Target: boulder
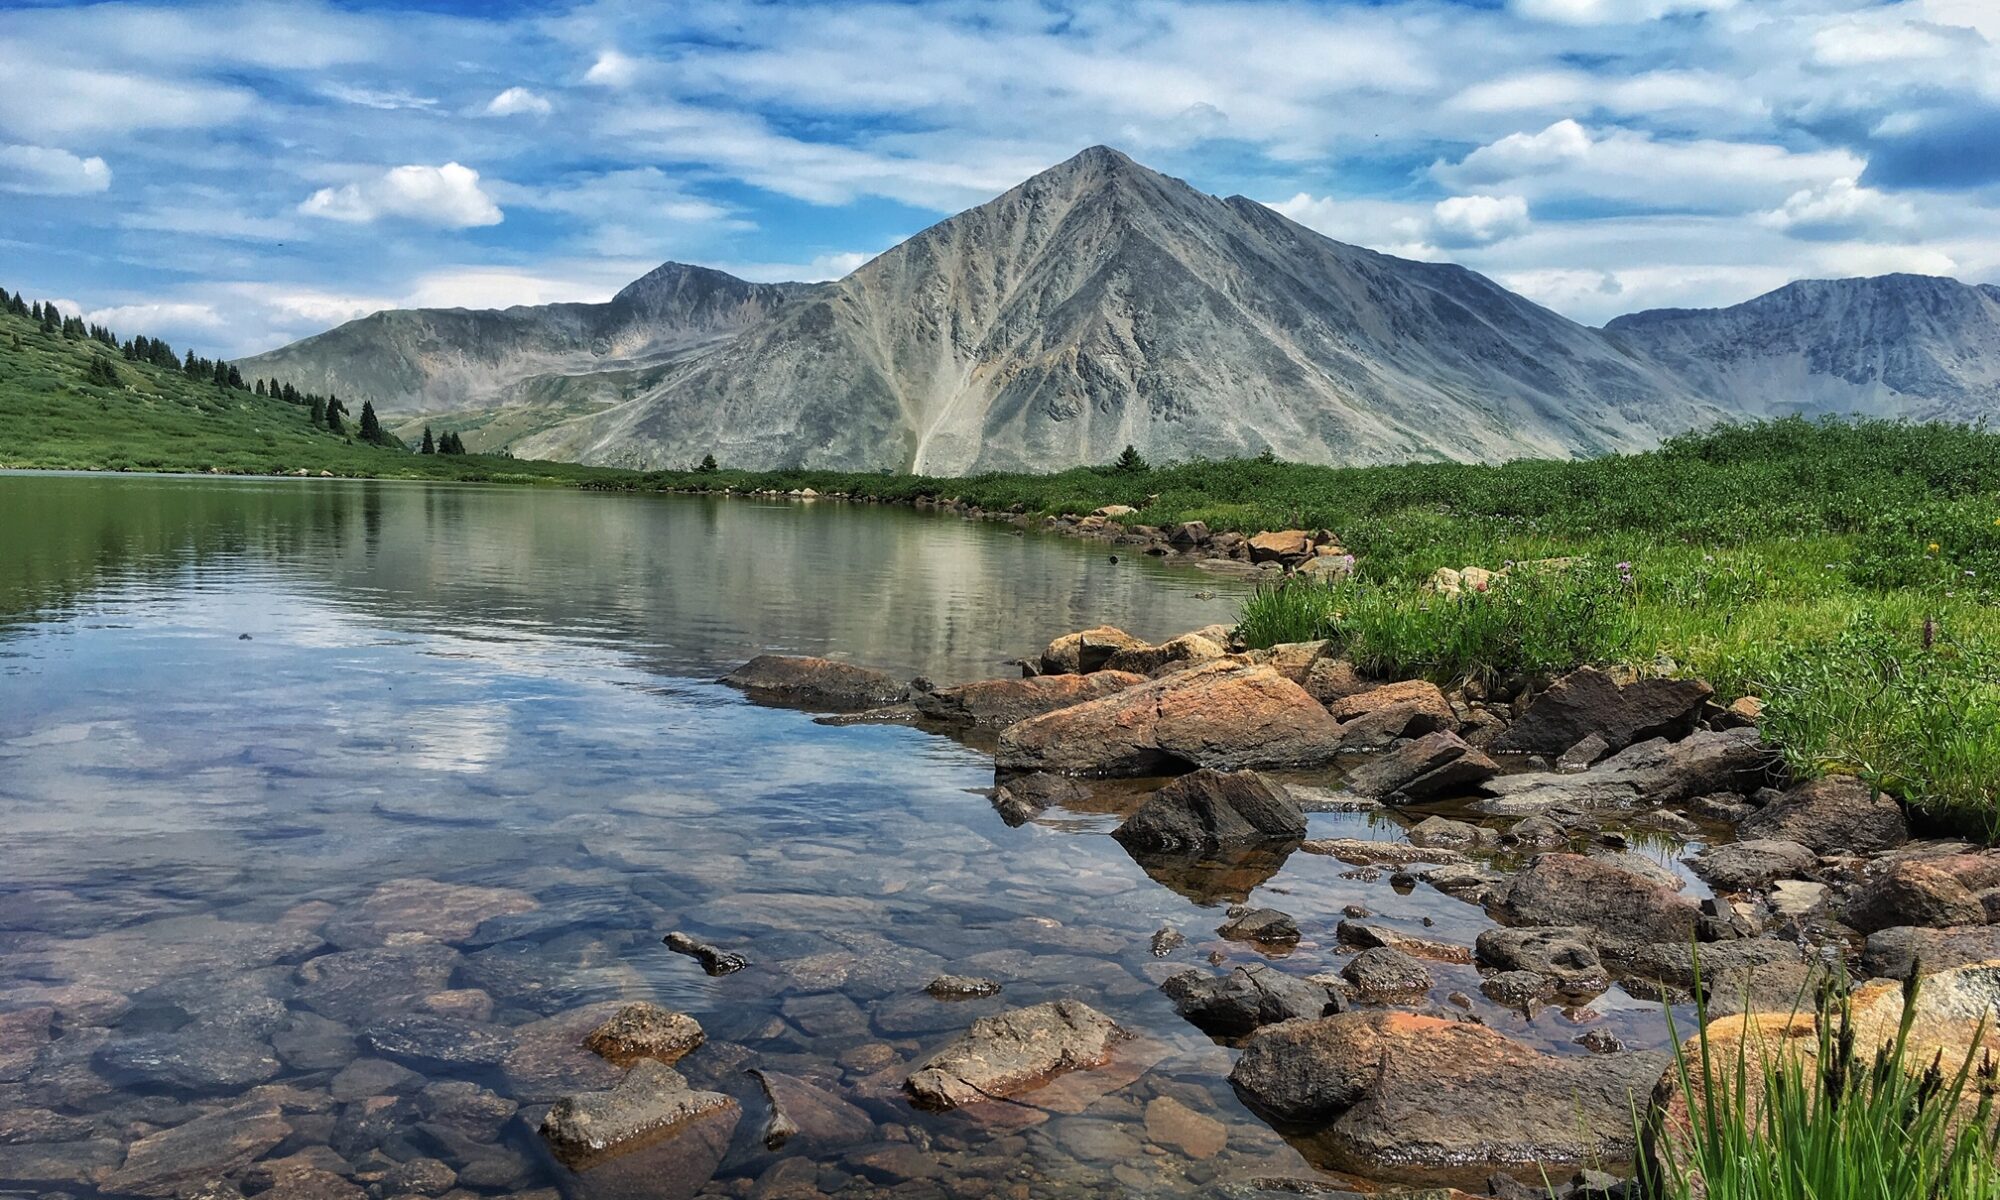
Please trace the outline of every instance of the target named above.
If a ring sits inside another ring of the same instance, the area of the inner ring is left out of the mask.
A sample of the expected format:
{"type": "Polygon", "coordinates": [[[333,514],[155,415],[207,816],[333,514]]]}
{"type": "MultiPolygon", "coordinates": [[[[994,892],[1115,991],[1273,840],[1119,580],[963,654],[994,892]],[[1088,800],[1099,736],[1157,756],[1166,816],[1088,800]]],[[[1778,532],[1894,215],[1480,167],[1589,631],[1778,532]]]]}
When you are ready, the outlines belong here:
{"type": "MultiPolygon", "coordinates": [[[[1896,848],[1908,840],[1907,820],[1899,803],[1862,780],[1851,776],[1828,776],[1800,784],[1742,822],[1738,830],[1740,837],[1790,840],[1806,846],[1818,854],[1872,854],[1896,848]]],[[[1748,730],[1731,734],[1750,735],[1748,730]]]]}
{"type": "Polygon", "coordinates": [[[1499,768],[1489,757],[1468,745],[1455,733],[1437,732],[1407,742],[1352,770],[1347,777],[1348,788],[1362,795],[1376,798],[1395,797],[1417,801],[1459,794],[1497,774],[1499,768]]]}
{"type": "Polygon", "coordinates": [[[671,1065],[701,1045],[705,1039],[704,1030],[692,1016],[649,1002],[635,1002],[625,1006],[584,1038],[584,1048],[619,1066],[629,1066],[643,1058],[671,1065]]]}
{"type": "Polygon", "coordinates": [[[1252,1035],[1230,1078],[1248,1102],[1288,1124],[1324,1124],[1318,1139],[1354,1166],[1372,1170],[1557,1164],[1628,1160],[1636,1150],[1631,1114],[1657,1081],[1669,1058],[1661,1053],[1586,1056],[1545,1054],[1477,1024],[1405,1013],[1357,1012],[1271,1026],[1252,1035]]]}
{"type": "Polygon", "coordinates": [[[1766,887],[1777,879],[1797,876],[1814,865],[1818,857],[1809,848],[1792,841],[1759,838],[1710,847],[1699,855],[1687,860],[1696,874],[1715,888],[1726,891],[1744,891],[1766,887]]]}
{"type": "Polygon", "coordinates": [[[1210,539],[1210,530],[1203,521],[1189,521],[1175,524],[1167,529],[1167,539],[1175,548],[1184,551],[1200,546],[1210,539]]]}
{"type": "Polygon", "coordinates": [[[994,679],[939,689],[916,688],[912,693],[911,700],[921,716],[938,722],[998,729],[1052,711],[1110,695],[1125,688],[1146,682],[1142,675],[1109,669],[1086,674],[1054,674],[1015,679],[994,679]]]}
{"type": "Polygon", "coordinates": [[[1250,660],[1259,665],[1268,665],[1293,682],[1303,686],[1310,674],[1313,665],[1328,653],[1331,643],[1323,639],[1301,642],[1279,643],[1264,649],[1248,652],[1250,660]]]}
{"type": "Polygon", "coordinates": [[[1000,735],[995,764],[1003,770],[1102,775],[1141,775],[1194,765],[1229,769],[1320,765],[1338,753],[1339,730],[1322,706],[1272,668],[1211,664],[1179,672],[1104,698],[1048,713],[1008,727],[1000,735]]]}
{"type": "Polygon", "coordinates": [[[934,977],[925,987],[925,992],[934,998],[949,1001],[983,998],[999,994],[1003,984],[990,978],[947,974],[934,977]]]}
{"type": "Polygon", "coordinates": [[[1374,1000],[1417,998],[1428,992],[1435,982],[1427,968],[1417,959],[1399,950],[1384,946],[1376,946],[1362,951],[1341,968],[1341,977],[1351,983],[1362,997],[1374,1000]]]}
{"type": "MultiPolygon", "coordinates": [[[[1483,788],[1494,797],[1474,805],[1480,811],[1498,815],[1529,816],[1559,805],[1581,811],[1597,809],[1644,809],[1679,803],[1694,797],[1754,783],[1774,761],[1753,728],[1719,732],[1699,731],[1676,743],[1658,738],[1633,744],[1578,774],[1534,773],[1506,776],[1489,781],[1483,788]]],[[[1785,837],[1783,833],[1752,833],[1745,836],[1785,837]]]]}
{"type": "Polygon", "coordinates": [[[1429,816],[1410,828],[1407,834],[1412,845],[1461,850],[1493,847],[1499,843],[1500,837],[1497,831],[1485,827],[1440,816],[1429,816]]]}
{"type": "MultiPolygon", "coordinates": [[[[1908,1062],[1920,1070],[1941,1054],[1943,1071],[1948,1078],[1972,1056],[1975,1072],[1982,1054],[2000,1062],[2000,1027],[1996,1027],[1994,1014],[2000,1011],[2000,962],[1988,962],[1924,972],[1910,1019],[1908,1062]]],[[[1862,983],[1851,997],[1856,1047],[1877,1047],[1893,1039],[1904,1016],[1903,986],[1895,981],[1879,980],[1862,983]]],[[[1968,1093],[1976,1096],[1977,1080],[1968,1082],[1968,1093]]]]}
{"type": "Polygon", "coordinates": [[[724,1094],[694,1090],[678,1072],[656,1060],[642,1059],[610,1090],[563,1097],[551,1107],[541,1123],[539,1132],[558,1161],[575,1171],[674,1135],[680,1128],[710,1113],[740,1112],[737,1102],[724,1094]]]}
{"type": "Polygon", "coordinates": [[[1239,1037],[1263,1026],[1286,1020],[1318,1017],[1338,1009],[1338,1001],[1325,988],[1260,963],[1237,967],[1224,976],[1211,976],[1193,969],[1168,978],[1161,986],[1181,1016],[1206,1033],[1227,1037],[1239,1037]]]}
{"type": "Polygon", "coordinates": [[[1437,686],[1424,680],[1408,681],[1372,686],[1365,690],[1340,697],[1326,707],[1337,721],[1347,723],[1389,712],[1402,712],[1410,715],[1409,727],[1395,731],[1397,736],[1417,736],[1437,730],[1456,728],[1457,718],[1448,700],[1437,686]]]}
{"type": "Polygon", "coordinates": [[[1288,563],[1304,559],[1312,554],[1314,547],[1314,535],[1304,530],[1261,531],[1248,539],[1250,558],[1253,563],[1275,562],[1288,563]]]}
{"type": "Polygon", "coordinates": [[[1490,747],[1497,752],[1562,754],[1594,734],[1604,739],[1608,751],[1615,751],[1637,742],[1661,736],[1674,741],[1692,732],[1712,689],[1700,680],[1648,678],[1620,686],[1611,676],[1593,667],[1583,667],[1560,678],[1541,694],[1490,747]]]}
{"type": "Polygon", "coordinates": [[[1010,1010],[975,1021],[968,1032],[922,1062],[907,1078],[904,1086],[914,1106],[944,1111],[980,1101],[1005,1098],[1040,1086],[1062,1073],[1101,1066],[1110,1060],[1114,1045],[1132,1036],[1114,1022],[1078,1000],[1064,999],[1010,1010]]]}
{"type": "Polygon", "coordinates": [[[1593,931],[1579,926],[1546,926],[1542,927],[1488,929],[1479,934],[1475,944],[1475,958],[1482,965],[1503,972],[1530,972],[1552,980],[1557,990],[1570,993],[1599,992],[1609,986],[1609,975],[1592,941],[1593,931]]]}
{"type": "Polygon", "coordinates": [[[1109,625],[1056,637],[1044,650],[1040,659],[1041,673],[1046,674],[1086,674],[1103,668],[1111,657],[1120,650],[1144,646],[1144,641],[1109,625]]]}
{"type": "Polygon", "coordinates": [[[1294,918],[1282,911],[1271,908],[1256,908],[1237,914],[1218,927],[1217,933],[1226,939],[1270,945],[1293,945],[1300,940],[1300,932],[1294,918]]]}
{"type": "Polygon", "coordinates": [[[1926,972],[2000,960],[2000,924],[1948,928],[1894,927],[1868,934],[1861,958],[1862,969],[1870,976],[1901,980],[1907,978],[1918,961],[1926,972]]]}
{"type": "Polygon", "coordinates": [[[1199,663],[1221,658],[1227,653],[1225,646],[1201,634],[1185,634],[1155,646],[1135,646],[1113,653],[1100,673],[1129,672],[1144,676],[1152,674],[1171,663],[1199,663]]]}
{"type": "Polygon", "coordinates": [[[1573,744],[1559,755],[1555,763],[1556,771],[1564,773],[1580,773],[1599,761],[1614,750],[1609,741],[1602,733],[1592,732],[1573,744]]]}
{"type": "Polygon", "coordinates": [[[1947,868],[1922,859],[1907,859],[1891,863],[1886,869],[1863,885],[1850,900],[1846,912],[1846,924],[1865,934],[1900,926],[1942,927],[1977,925],[1988,921],[1984,903],[1947,868]]]}
{"type": "Polygon", "coordinates": [[[1331,655],[1323,655],[1313,661],[1309,668],[1303,685],[1313,698],[1328,706],[1380,686],[1378,682],[1363,678],[1350,661],[1331,655]]]}
{"type": "Polygon", "coordinates": [[[1698,902],[1604,860],[1568,853],[1542,853],[1514,879],[1499,907],[1507,921],[1515,925],[1584,927],[1593,931],[1595,941],[1614,940],[1636,942],[1686,941],[1692,938],[1702,914],[1698,902]]]}
{"type": "Polygon", "coordinates": [[[760,655],[723,677],[722,683],[739,688],[760,700],[817,709],[858,710],[895,703],[907,698],[907,688],[879,671],[817,657],[805,656],[760,655]]]}
{"type": "Polygon", "coordinates": [[[1252,771],[1226,772],[1206,768],[1176,779],[1151,795],[1113,834],[1128,849],[1167,852],[1211,850],[1302,839],[1308,829],[1304,816],[1283,787],[1252,771]]]}

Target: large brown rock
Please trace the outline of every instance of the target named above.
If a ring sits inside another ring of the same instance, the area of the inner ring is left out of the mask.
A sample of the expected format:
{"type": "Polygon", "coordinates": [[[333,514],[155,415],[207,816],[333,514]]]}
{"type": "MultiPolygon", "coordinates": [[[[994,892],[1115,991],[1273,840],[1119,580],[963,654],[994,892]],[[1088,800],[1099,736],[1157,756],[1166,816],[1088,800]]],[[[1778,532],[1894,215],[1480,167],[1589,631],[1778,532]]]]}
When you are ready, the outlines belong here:
{"type": "Polygon", "coordinates": [[[1563,1164],[1629,1159],[1635,1148],[1631,1113],[1658,1080],[1668,1058],[1661,1053],[1596,1056],[1547,1055],[1480,1025],[1407,1013],[1355,1011],[1314,1020],[1284,1022],[1253,1033],[1230,1079],[1252,1105],[1287,1123],[1324,1125],[1319,1138],[1348,1163],[1375,1169],[1563,1164]]]}
{"type": "Polygon", "coordinates": [[[1122,650],[1146,646],[1144,641],[1112,626],[1102,626],[1057,637],[1044,650],[1039,661],[1042,674],[1085,674],[1104,668],[1112,656],[1122,650]]]}
{"type": "Polygon", "coordinates": [[[721,682],[740,688],[760,700],[805,707],[838,710],[857,710],[895,703],[905,698],[908,689],[879,671],[818,657],[804,656],[760,655],[725,676],[721,682]]]}
{"type": "Polygon", "coordinates": [[[1337,753],[1337,728],[1323,707],[1272,668],[1211,664],[1179,672],[1104,698],[1048,713],[1008,727],[1000,736],[995,764],[1003,770],[1102,775],[1139,775],[1203,766],[1230,769],[1320,765],[1337,753]]]}
{"type": "Polygon", "coordinates": [[[935,721],[997,729],[1052,711],[1101,698],[1147,681],[1143,675],[1108,669],[1086,674],[1052,674],[1028,678],[987,680],[935,690],[915,689],[911,698],[919,714],[935,721]]]}
{"type": "Polygon", "coordinates": [[[2000,960],[2000,925],[1979,925],[1948,928],[1894,927],[1876,931],[1867,937],[1861,959],[1863,969],[1868,975],[1900,980],[1907,977],[1918,962],[1926,972],[2000,960]]]}
{"type": "Polygon", "coordinates": [[[1409,741],[1352,770],[1347,779],[1349,789],[1365,797],[1398,797],[1408,800],[1422,800],[1461,794],[1498,773],[1498,765],[1452,732],[1437,732],[1409,741]]]}
{"type": "Polygon", "coordinates": [[[1307,830],[1306,818],[1282,786],[1253,771],[1227,772],[1206,768],[1174,780],[1151,795],[1113,834],[1127,849],[1166,852],[1205,851],[1303,839],[1307,830]]]}
{"type": "Polygon", "coordinates": [[[1908,825],[1900,803],[1853,776],[1827,776],[1792,787],[1782,798],[1749,817],[1739,826],[1740,837],[1790,840],[1805,845],[1819,854],[1870,854],[1897,848],[1908,840],[1908,825]]]}
{"type": "Polygon", "coordinates": [[[1602,737],[1611,751],[1658,736],[1677,741],[1693,731],[1702,707],[1714,692],[1700,680],[1649,678],[1622,685],[1595,667],[1583,667],[1555,681],[1492,746],[1493,751],[1559,754],[1594,734],[1602,737]]]}
{"type": "Polygon", "coordinates": [[[1223,657],[1228,652],[1224,644],[1198,633],[1182,635],[1155,646],[1136,646],[1117,651],[1107,659],[1100,673],[1118,671],[1149,675],[1172,663],[1200,663],[1223,657]]]}
{"type": "Polygon", "coordinates": [[[1600,940],[1632,942],[1690,941],[1702,914],[1697,901],[1602,859],[1567,853],[1547,853],[1536,856],[1512,883],[1499,907],[1507,922],[1520,926],[1563,926],[1591,928],[1600,940]]]}
{"type": "Polygon", "coordinates": [[[1860,888],[1847,907],[1846,923],[1865,934],[1900,926],[1948,927],[1980,924],[1987,920],[1984,903],[1945,867],[1921,859],[1909,859],[1895,862],[1860,888]]]}
{"type": "Polygon", "coordinates": [[[968,1032],[922,1062],[905,1080],[905,1089],[916,1107],[943,1111],[985,1100],[1005,1098],[1037,1087],[1063,1073],[1100,1066],[1110,1060],[1114,1045],[1132,1036],[1114,1022],[1078,1000],[1064,999],[1007,1011],[975,1021],[968,1032]]]}
{"type": "Polygon", "coordinates": [[[574,1171],[674,1134],[679,1128],[707,1114],[738,1109],[737,1102],[724,1094],[694,1090],[678,1072],[655,1060],[640,1060],[611,1090],[567,1096],[552,1105],[540,1126],[541,1135],[559,1161],[574,1171]]]}
{"type": "MultiPolygon", "coordinates": [[[[1559,804],[1580,809],[1627,809],[1675,804],[1716,792],[1738,791],[1756,784],[1775,761],[1753,728],[1698,732],[1676,743],[1659,738],[1634,744],[1577,774],[1533,773],[1499,777],[1483,786],[1493,797],[1474,806],[1479,811],[1498,815],[1529,816],[1559,804]]],[[[1785,832],[1752,832],[1747,826],[1741,831],[1744,837],[1789,838],[1785,832]]]]}
{"type": "Polygon", "coordinates": [[[1262,531],[1248,539],[1251,562],[1292,562],[1304,559],[1312,554],[1314,546],[1313,534],[1304,530],[1262,531]]]}
{"type": "Polygon", "coordinates": [[[705,1039],[705,1032],[695,1018],[650,1002],[634,1002],[624,1006],[582,1040],[584,1048],[618,1066],[629,1066],[643,1058],[671,1065],[701,1045],[705,1039]]]}
{"type": "Polygon", "coordinates": [[[251,1102],[204,1115],[190,1122],[145,1136],[129,1145],[123,1165],[103,1180],[104,1189],[114,1194],[163,1197],[176,1195],[181,1189],[230,1174],[253,1161],[291,1135],[292,1128],[275,1105],[251,1102]]]}

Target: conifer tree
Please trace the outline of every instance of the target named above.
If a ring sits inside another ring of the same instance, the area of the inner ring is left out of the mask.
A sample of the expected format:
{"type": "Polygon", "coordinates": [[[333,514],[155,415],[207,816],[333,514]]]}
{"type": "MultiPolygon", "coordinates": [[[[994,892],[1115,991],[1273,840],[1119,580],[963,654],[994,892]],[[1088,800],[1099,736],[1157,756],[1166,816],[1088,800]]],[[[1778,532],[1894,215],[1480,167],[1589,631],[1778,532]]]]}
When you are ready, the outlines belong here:
{"type": "Polygon", "coordinates": [[[344,432],[342,417],[344,407],[336,396],[328,396],[325,405],[325,412],[326,426],[331,432],[339,434],[344,432]]]}
{"type": "Polygon", "coordinates": [[[319,397],[315,395],[310,401],[309,422],[313,427],[320,427],[326,424],[326,409],[319,397]]]}
{"type": "Polygon", "coordinates": [[[437,452],[431,428],[427,424],[423,430],[419,453],[425,455],[433,455],[437,452]]]}
{"type": "Polygon", "coordinates": [[[1133,445],[1128,444],[1114,464],[1114,469],[1121,473],[1143,473],[1151,467],[1133,445]]]}
{"type": "Polygon", "coordinates": [[[706,455],[697,468],[698,473],[713,473],[719,469],[718,463],[712,453],[706,455]]]}
{"type": "Polygon", "coordinates": [[[92,354],[85,375],[85,383],[97,386],[117,386],[121,383],[119,374],[109,358],[100,354],[92,354]]]}
{"type": "Polygon", "coordinates": [[[365,400],[359,419],[359,435],[363,440],[372,444],[383,444],[386,440],[385,433],[372,406],[372,401],[365,400]]]}

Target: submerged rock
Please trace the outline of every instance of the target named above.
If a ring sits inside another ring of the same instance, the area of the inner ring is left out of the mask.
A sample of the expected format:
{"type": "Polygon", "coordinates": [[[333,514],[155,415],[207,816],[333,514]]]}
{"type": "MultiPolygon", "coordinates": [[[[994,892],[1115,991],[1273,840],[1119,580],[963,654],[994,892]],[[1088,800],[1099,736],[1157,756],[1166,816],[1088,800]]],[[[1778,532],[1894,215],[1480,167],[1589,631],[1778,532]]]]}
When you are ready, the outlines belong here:
{"type": "Polygon", "coordinates": [[[1114,1045],[1132,1036],[1114,1022],[1079,1000],[1062,999],[977,1019],[967,1033],[923,1061],[907,1078],[904,1086],[915,1106],[943,1111],[984,1100],[1004,1098],[1037,1087],[1060,1074],[1102,1065],[1110,1059],[1114,1045]]]}
{"type": "Polygon", "coordinates": [[[1581,927],[1549,926],[1529,928],[1502,928],[1483,931],[1475,941],[1476,962],[1501,972],[1531,972],[1551,980],[1556,989],[1569,993],[1600,992],[1609,986],[1609,975],[1596,949],[1591,944],[1591,931],[1581,927]]]}
{"type": "Polygon", "coordinates": [[[649,1002],[637,1002],[626,1005],[585,1037],[583,1043],[585,1048],[616,1065],[628,1066],[641,1059],[648,1059],[671,1065],[704,1043],[706,1033],[692,1016],[649,1002]]]}
{"type": "Polygon", "coordinates": [[[746,957],[733,952],[726,951],[679,931],[671,931],[663,938],[663,942],[670,950],[695,958],[709,976],[720,976],[744,969],[749,963],[746,957]]]}
{"type": "Polygon", "coordinates": [[[767,1149],[775,1151],[789,1144],[808,1153],[822,1154],[872,1142],[876,1135],[876,1125],[866,1112],[844,1098],[816,1084],[792,1075],[752,1068],[748,1073],[758,1080],[771,1109],[762,1140],[767,1149]]]}
{"type": "Polygon", "coordinates": [[[251,1102],[210,1113],[187,1123],[142,1137],[129,1146],[122,1165],[103,1178],[101,1188],[112,1193],[154,1197],[172,1197],[185,1188],[231,1174],[259,1157],[291,1135],[292,1127],[273,1105],[251,1102]]]}
{"type": "Polygon", "coordinates": [[[1742,821],[1737,833],[1745,839],[1779,839],[1797,842],[1820,854],[1873,854],[1899,847],[1908,840],[1908,825],[1901,805],[1862,780],[1851,776],[1830,776],[1800,784],[1784,793],[1783,797],[1742,821]]]}
{"type": "Polygon", "coordinates": [[[1338,731],[1330,715],[1301,688],[1271,667],[1247,667],[1218,663],[1194,667],[1103,698],[1046,714],[1009,727],[1001,734],[995,762],[1002,769],[1104,775],[1142,775],[1196,765],[1228,769],[1316,765],[1330,761],[1338,749],[1338,731]]]}
{"type": "Polygon", "coordinates": [[[1307,828],[1305,817],[1283,788],[1253,771],[1226,772],[1206,768],[1175,780],[1151,795],[1113,834],[1130,849],[1168,852],[1222,849],[1303,838],[1307,828]]]}
{"type": "Polygon", "coordinates": [[[988,680],[940,689],[915,689],[912,699],[918,714],[938,722],[999,729],[1042,714],[1107,696],[1147,681],[1143,675],[1115,670],[1101,670],[1086,675],[1055,674],[1026,678],[988,680]]]}
{"type": "Polygon", "coordinates": [[[1211,976],[1196,970],[1185,971],[1166,980],[1160,988],[1174,1003],[1177,1013],[1205,1032],[1226,1037],[1241,1036],[1263,1026],[1286,1020],[1315,1018],[1340,1009],[1339,1001],[1326,988],[1262,964],[1237,967],[1224,976],[1211,976]]]}
{"type": "Polygon", "coordinates": [[[1087,785],[1069,777],[1042,772],[1007,779],[995,787],[992,798],[995,809],[1010,826],[1019,826],[1051,806],[1067,806],[1087,802],[1093,794],[1087,785]]]}
{"type": "Polygon", "coordinates": [[[735,1100],[720,1093],[693,1090],[678,1072],[651,1059],[639,1061],[611,1090],[564,1097],[552,1106],[540,1126],[540,1133],[559,1161],[575,1170],[673,1134],[680,1126],[709,1113],[739,1110],[735,1100]]]}
{"type": "Polygon", "coordinates": [[[1606,753],[1659,736],[1674,741],[1691,733],[1712,689],[1700,680],[1649,678],[1622,685],[1595,667],[1583,667],[1557,680],[1531,704],[1518,720],[1492,744],[1497,752],[1563,754],[1591,735],[1603,738],[1606,753]]]}
{"type": "Polygon", "coordinates": [[[942,975],[928,982],[924,990],[930,995],[940,1000],[957,1000],[989,997],[1000,993],[1002,986],[999,982],[986,978],[952,975],[942,975]]]}
{"type": "Polygon", "coordinates": [[[415,1013],[387,1019],[363,1031],[361,1040],[366,1047],[383,1056],[421,1069],[449,1071],[498,1066],[514,1047],[511,1039],[495,1027],[429,1014],[415,1013]]]}
{"type": "Polygon", "coordinates": [[[723,683],[745,690],[757,699],[812,708],[859,710],[895,703],[906,699],[908,689],[881,672],[823,658],[804,656],[760,655],[723,677],[723,683]]]}

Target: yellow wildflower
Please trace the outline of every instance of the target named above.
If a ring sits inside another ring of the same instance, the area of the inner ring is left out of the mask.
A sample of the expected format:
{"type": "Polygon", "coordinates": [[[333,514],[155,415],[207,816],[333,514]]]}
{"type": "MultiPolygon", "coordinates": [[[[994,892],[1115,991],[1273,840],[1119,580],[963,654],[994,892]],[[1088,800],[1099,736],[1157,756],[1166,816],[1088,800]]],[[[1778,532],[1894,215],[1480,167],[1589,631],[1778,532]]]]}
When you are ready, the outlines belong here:
{"type": "Polygon", "coordinates": [[[1934,554],[1940,552],[1940,544],[1936,542],[1932,542],[1928,544],[1927,553],[1934,554]]]}

